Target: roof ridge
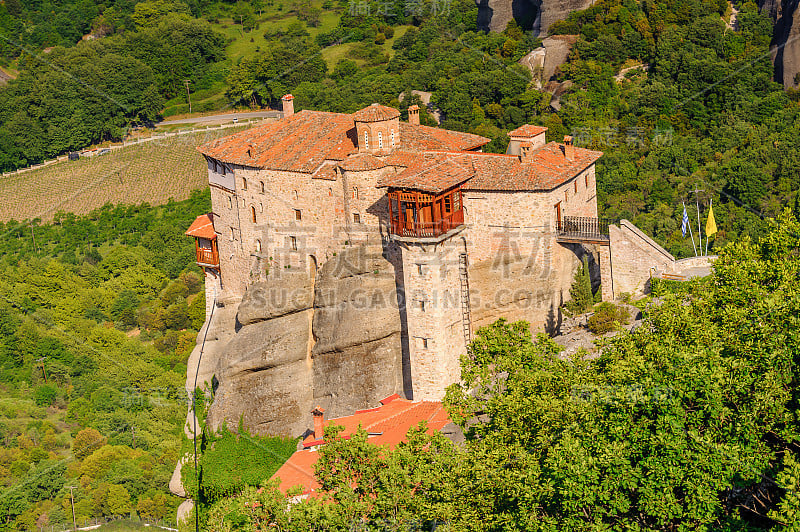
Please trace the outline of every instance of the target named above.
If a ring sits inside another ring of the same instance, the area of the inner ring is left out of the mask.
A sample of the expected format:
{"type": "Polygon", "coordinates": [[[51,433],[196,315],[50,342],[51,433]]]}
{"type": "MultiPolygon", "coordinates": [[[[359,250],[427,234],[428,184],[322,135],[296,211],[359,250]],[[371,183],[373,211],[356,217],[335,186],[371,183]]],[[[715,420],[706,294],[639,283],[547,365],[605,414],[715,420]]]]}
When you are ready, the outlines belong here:
{"type": "Polygon", "coordinates": [[[420,406],[428,404],[434,404],[437,402],[429,401],[421,401],[416,403],[414,402],[410,402],[408,407],[403,409],[396,413],[392,415],[381,420],[376,421],[364,428],[366,430],[382,423],[388,422],[396,418],[409,411],[417,408],[420,406]]]}

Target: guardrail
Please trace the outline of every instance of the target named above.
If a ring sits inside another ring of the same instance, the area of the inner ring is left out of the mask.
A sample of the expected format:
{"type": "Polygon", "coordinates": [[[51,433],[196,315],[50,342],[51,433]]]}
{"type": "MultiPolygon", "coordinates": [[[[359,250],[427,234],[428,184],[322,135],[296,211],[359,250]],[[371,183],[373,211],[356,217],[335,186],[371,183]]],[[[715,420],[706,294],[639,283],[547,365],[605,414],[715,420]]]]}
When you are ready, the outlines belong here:
{"type": "Polygon", "coordinates": [[[565,238],[581,240],[609,240],[609,226],[612,222],[611,220],[602,218],[579,217],[571,216],[565,216],[557,221],[557,236],[560,238],[565,238]]]}

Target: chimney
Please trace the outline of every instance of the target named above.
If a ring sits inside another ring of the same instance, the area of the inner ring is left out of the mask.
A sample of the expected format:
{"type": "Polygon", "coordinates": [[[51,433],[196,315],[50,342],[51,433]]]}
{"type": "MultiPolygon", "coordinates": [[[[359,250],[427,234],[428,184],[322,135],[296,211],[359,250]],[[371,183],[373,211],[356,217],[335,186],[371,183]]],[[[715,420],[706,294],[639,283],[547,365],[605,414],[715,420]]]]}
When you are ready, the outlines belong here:
{"type": "Polygon", "coordinates": [[[324,409],[318,406],[313,410],[311,411],[314,421],[314,439],[319,440],[323,439],[324,435],[324,409]]]}
{"type": "Polygon", "coordinates": [[[415,104],[408,108],[408,120],[409,124],[415,125],[419,125],[420,121],[419,120],[419,106],[415,104]]]}
{"type": "Polygon", "coordinates": [[[524,142],[520,144],[520,163],[526,163],[530,161],[530,157],[532,153],[532,144],[528,142],[524,142]]]}
{"type": "Polygon", "coordinates": [[[294,114],[293,97],[291,94],[286,94],[281,98],[282,102],[283,119],[291,116],[294,114]]]}
{"type": "Polygon", "coordinates": [[[566,161],[574,161],[574,153],[573,136],[564,136],[564,153],[566,161]]]}

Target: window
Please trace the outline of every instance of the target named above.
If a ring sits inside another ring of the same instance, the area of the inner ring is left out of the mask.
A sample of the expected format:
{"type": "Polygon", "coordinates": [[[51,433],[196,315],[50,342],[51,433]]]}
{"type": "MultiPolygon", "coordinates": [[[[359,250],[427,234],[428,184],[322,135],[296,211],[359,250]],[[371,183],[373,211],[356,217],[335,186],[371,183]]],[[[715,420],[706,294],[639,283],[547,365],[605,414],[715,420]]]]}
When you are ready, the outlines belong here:
{"type": "Polygon", "coordinates": [[[232,199],[230,196],[227,197],[228,201],[229,209],[232,209],[233,204],[232,199]]]}
{"type": "Polygon", "coordinates": [[[297,190],[294,190],[293,193],[294,200],[298,200],[298,194],[297,190]]]}
{"type": "Polygon", "coordinates": [[[382,132],[378,132],[378,145],[379,149],[383,149],[383,145],[382,132]]]}
{"type": "Polygon", "coordinates": [[[443,203],[444,209],[445,214],[450,214],[452,211],[452,199],[451,195],[448,194],[448,195],[444,197],[443,203]]]}
{"type": "Polygon", "coordinates": [[[369,138],[368,133],[366,130],[364,133],[364,145],[365,149],[369,149],[369,138]]]}
{"type": "Polygon", "coordinates": [[[262,246],[260,238],[255,241],[255,251],[258,255],[259,254],[262,252],[262,246]]]}
{"type": "Polygon", "coordinates": [[[226,170],[227,170],[225,165],[221,164],[220,166],[221,168],[221,172],[219,172],[223,175],[226,175],[226,170]]]}
{"type": "Polygon", "coordinates": [[[332,188],[329,188],[328,192],[330,197],[331,195],[332,197],[332,188]]]}
{"type": "Polygon", "coordinates": [[[422,312],[425,312],[426,304],[425,300],[417,300],[416,303],[416,308],[422,312]]]}
{"type": "Polygon", "coordinates": [[[295,214],[295,220],[297,221],[301,221],[302,219],[302,215],[301,210],[297,209],[294,210],[295,214]]]}
{"type": "Polygon", "coordinates": [[[255,206],[251,206],[250,208],[251,216],[251,220],[253,224],[257,223],[257,218],[255,206]]]}
{"type": "Polygon", "coordinates": [[[353,187],[353,191],[352,196],[353,199],[358,199],[359,197],[358,191],[358,187],[353,187]]]}
{"type": "Polygon", "coordinates": [[[297,241],[296,237],[292,236],[290,238],[290,248],[295,251],[297,250],[297,241]]]}
{"type": "Polygon", "coordinates": [[[353,219],[354,223],[360,224],[361,222],[360,214],[358,213],[354,213],[353,215],[353,219]]]}
{"type": "Polygon", "coordinates": [[[247,190],[247,180],[245,179],[242,180],[243,190],[247,190]]]}
{"type": "Polygon", "coordinates": [[[456,212],[460,210],[461,208],[461,194],[460,190],[453,193],[453,211],[456,212]]]}
{"type": "Polygon", "coordinates": [[[417,348],[420,349],[427,349],[428,347],[428,338],[418,337],[416,339],[417,348]]]}
{"type": "Polygon", "coordinates": [[[588,189],[589,186],[589,173],[585,174],[585,185],[588,189]]]}
{"type": "Polygon", "coordinates": [[[574,181],[574,193],[577,194],[578,188],[577,181],[578,180],[574,181]]]}
{"type": "Polygon", "coordinates": [[[395,134],[394,130],[392,130],[390,135],[391,145],[393,148],[395,145],[395,134]]]}
{"type": "Polygon", "coordinates": [[[263,181],[261,181],[260,184],[260,191],[262,194],[265,193],[265,185],[263,181]]]}
{"type": "Polygon", "coordinates": [[[235,240],[235,229],[232,227],[231,226],[230,232],[231,240],[235,240]]]}
{"type": "Polygon", "coordinates": [[[420,276],[425,274],[424,264],[417,264],[418,273],[420,276]]]}
{"type": "Polygon", "coordinates": [[[565,194],[564,198],[565,196],[565,202],[567,202],[569,198],[568,197],[568,191],[569,193],[568,189],[565,189],[564,194],[565,194]]]}

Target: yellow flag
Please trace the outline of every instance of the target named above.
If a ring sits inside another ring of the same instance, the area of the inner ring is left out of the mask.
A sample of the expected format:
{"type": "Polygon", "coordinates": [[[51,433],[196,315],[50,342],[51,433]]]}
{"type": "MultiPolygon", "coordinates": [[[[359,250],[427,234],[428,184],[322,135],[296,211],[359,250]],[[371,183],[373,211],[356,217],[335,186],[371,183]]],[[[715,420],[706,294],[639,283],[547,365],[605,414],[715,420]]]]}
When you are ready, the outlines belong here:
{"type": "Polygon", "coordinates": [[[717,231],[717,227],[714,216],[713,212],[713,208],[710,204],[708,218],[706,226],[706,236],[714,235],[717,231]]]}

